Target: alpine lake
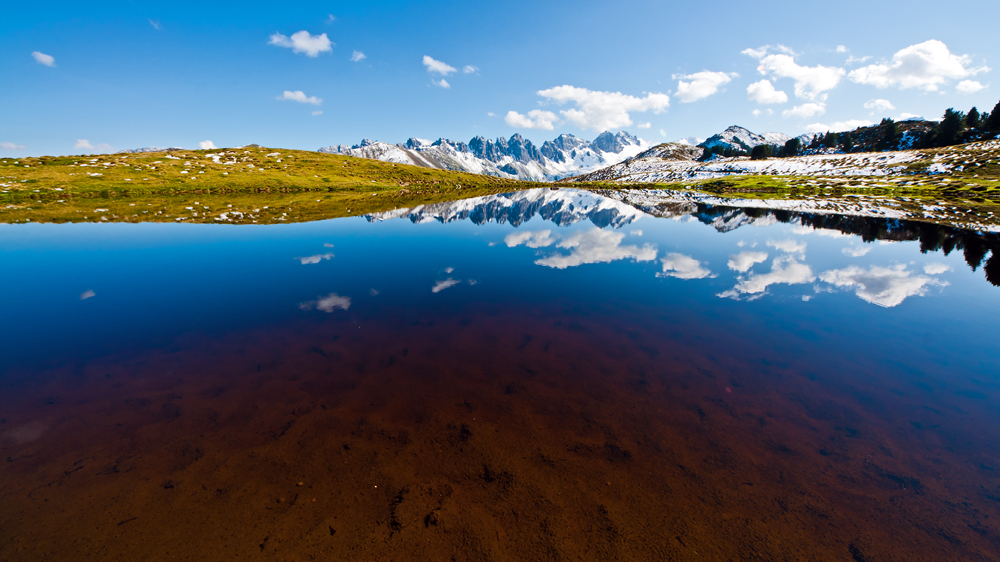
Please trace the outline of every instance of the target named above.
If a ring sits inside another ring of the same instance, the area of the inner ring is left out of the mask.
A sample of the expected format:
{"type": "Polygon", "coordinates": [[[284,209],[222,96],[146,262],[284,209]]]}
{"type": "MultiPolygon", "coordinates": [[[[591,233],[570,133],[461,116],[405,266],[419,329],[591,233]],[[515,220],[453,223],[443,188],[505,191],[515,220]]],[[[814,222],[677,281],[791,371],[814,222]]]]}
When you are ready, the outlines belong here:
{"type": "Polygon", "coordinates": [[[527,560],[1000,561],[1000,239],[996,234],[893,219],[684,204],[649,213],[594,192],[546,188],[347,218],[281,225],[142,224],[0,224],[0,560],[527,560]]]}

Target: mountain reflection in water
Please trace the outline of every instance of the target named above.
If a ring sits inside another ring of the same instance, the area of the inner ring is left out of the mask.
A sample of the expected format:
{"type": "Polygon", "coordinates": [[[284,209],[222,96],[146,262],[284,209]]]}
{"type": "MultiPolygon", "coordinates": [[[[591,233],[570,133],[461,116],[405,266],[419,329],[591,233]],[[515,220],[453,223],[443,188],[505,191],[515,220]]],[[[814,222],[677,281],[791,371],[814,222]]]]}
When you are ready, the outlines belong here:
{"type": "Polygon", "coordinates": [[[274,226],[126,224],[0,225],[0,292],[5,320],[0,326],[0,540],[0,559],[225,559],[684,560],[996,560],[1000,534],[1000,367],[994,337],[1000,328],[997,235],[895,220],[678,204],[639,208],[589,191],[539,189],[348,219],[274,226]]]}

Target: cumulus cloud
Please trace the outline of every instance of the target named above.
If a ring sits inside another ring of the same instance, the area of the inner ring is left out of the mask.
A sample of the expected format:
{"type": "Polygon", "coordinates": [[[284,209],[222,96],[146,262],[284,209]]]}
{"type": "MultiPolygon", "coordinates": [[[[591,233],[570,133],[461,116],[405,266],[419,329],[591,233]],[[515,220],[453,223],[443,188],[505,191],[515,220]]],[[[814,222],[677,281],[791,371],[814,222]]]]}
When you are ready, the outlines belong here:
{"type": "Polygon", "coordinates": [[[460,283],[460,281],[450,278],[436,282],[432,289],[431,289],[433,293],[437,293],[456,285],[460,283]]]}
{"type": "Polygon", "coordinates": [[[824,114],[826,109],[824,103],[809,102],[796,106],[791,109],[782,111],[783,116],[787,118],[791,117],[808,118],[824,114]]]}
{"type": "Polygon", "coordinates": [[[335,257],[333,253],[327,253],[323,254],[319,254],[305,257],[299,257],[293,258],[300,261],[304,265],[313,264],[317,264],[325,260],[330,260],[335,257]]]}
{"type": "Polygon", "coordinates": [[[727,264],[730,269],[742,273],[746,273],[755,263],[763,263],[768,258],[768,254],[764,252],[755,252],[748,251],[737,254],[731,255],[727,264]]]}
{"type": "Polygon", "coordinates": [[[50,67],[55,67],[55,61],[53,56],[37,51],[33,51],[31,55],[37,63],[50,67]]]}
{"type": "Polygon", "coordinates": [[[88,150],[100,152],[106,152],[110,150],[111,146],[105,143],[94,145],[86,139],[78,139],[74,145],[74,149],[81,150],[88,150]]]}
{"type": "Polygon", "coordinates": [[[471,65],[467,65],[463,67],[463,73],[467,74],[471,74],[475,73],[479,71],[479,68],[475,66],[471,65]]]}
{"type": "Polygon", "coordinates": [[[938,275],[953,270],[950,266],[940,263],[930,263],[925,265],[923,269],[926,274],[933,275],[938,275]]]}
{"type": "Polygon", "coordinates": [[[679,80],[676,95],[682,102],[688,103],[709,97],[717,92],[720,87],[728,83],[739,75],[735,73],[704,71],[687,75],[673,75],[673,78],[679,80]]]}
{"type": "Polygon", "coordinates": [[[864,103],[863,108],[878,111],[887,111],[896,109],[894,105],[890,101],[883,99],[873,99],[864,103]]]}
{"type": "Polygon", "coordinates": [[[865,246],[863,247],[845,247],[840,251],[845,255],[851,257],[862,257],[868,254],[873,248],[870,246],[865,246]]]}
{"type": "Polygon", "coordinates": [[[86,300],[92,298],[96,296],[96,293],[92,290],[88,290],[83,292],[80,296],[80,300],[86,300]]]}
{"type": "Polygon", "coordinates": [[[302,310],[310,310],[314,309],[330,313],[337,309],[348,310],[351,305],[351,298],[340,296],[335,293],[331,293],[316,300],[300,303],[299,308],[302,310]]]}
{"type": "Polygon", "coordinates": [[[509,247],[515,247],[523,244],[530,248],[538,248],[547,247],[555,243],[557,238],[552,236],[551,230],[545,230],[541,231],[533,231],[517,232],[509,234],[504,238],[505,244],[509,247]]]}
{"type": "Polygon", "coordinates": [[[427,69],[427,72],[436,73],[442,76],[446,76],[457,71],[457,69],[443,62],[436,60],[429,56],[425,55],[423,58],[423,63],[427,69]]]}
{"type": "Polygon", "coordinates": [[[819,123],[813,123],[806,126],[806,130],[813,133],[830,131],[835,132],[851,131],[859,127],[864,127],[872,125],[872,122],[865,120],[846,120],[848,121],[834,122],[829,124],[819,123]]]}
{"type": "Polygon", "coordinates": [[[22,150],[26,148],[26,146],[17,144],[10,142],[0,142],[0,149],[13,151],[16,150],[22,150]]]}
{"type": "Polygon", "coordinates": [[[793,256],[786,255],[774,258],[770,273],[753,275],[745,279],[740,280],[734,288],[717,295],[726,298],[737,298],[742,294],[757,295],[764,293],[769,286],[777,284],[801,284],[813,282],[815,277],[810,267],[806,264],[798,262],[793,256]]]}
{"type": "Polygon", "coordinates": [[[204,150],[216,149],[217,148],[211,140],[207,140],[199,142],[199,149],[204,150]]]}
{"type": "Polygon", "coordinates": [[[304,103],[316,105],[320,105],[322,103],[322,99],[315,96],[308,96],[302,91],[284,91],[282,95],[275,98],[282,101],[294,101],[298,103],[304,103]]]}
{"type": "Polygon", "coordinates": [[[825,272],[820,275],[820,279],[837,287],[854,289],[857,296],[867,302],[888,308],[897,306],[910,296],[924,296],[928,287],[935,286],[948,286],[947,282],[940,281],[923,275],[915,275],[907,270],[905,265],[900,264],[892,267],[872,266],[866,269],[855,266],[825,272]]]}
{"type": "Polygon", "coordinates": [[[963,80],[956,85],[956,89],[959,93],[966,94],[972,94],[981,91],[987,87],[977,81],[969,80],[963,80]]]}
{"type": "Polygon", "coordinates": [[[758,72],[763,75],[768,75],[781,78],[791,78],[794,82],[794,90],[796,97],[809,100],[825,100],[825,92],[834,89],[845,74],[844,69],[835,67],[827,67],[819,65],[811,67],[802,66],[795,62],[794,54],[790,53],[788,49],[780,46],[776,50],[783,50],[783,53],[768,53],[774,48],[767,46],[760,49],[747,49],[741,52],[759,60],[758,72]]]}
{"type": "Polygon", "coordinates": [[[657,250],[655,246],[647,244],[640,247],[633,245],[622,245],[625,234],[595,228],[588,231],[579,231],[557,243],[557,247],[571,250],[569,254],[558,254],[539,259],[535,263],[541,265],[561,269],[578,266],[583,264],[606,263],[617,260],[630,259],[637,261],[651,261],[656,258],[657,250]]]}
{"type": "Polygon", "coordinates": [[[522,115],[515,111],[509,111],[505,117],[505,122],[512,127],[531,129],[553,130],[555,125],[559,120],[557,116],[552,112],[540,110],[532,110],[526,115],[522,115]]]}
{"type": "Polygon", "coordinates": [[[638,129],[650,129],[652,125],[649,121],[645,123],[639,123],[637,126],[638,129]]]}
{"type": "Polygon", "coordinates": [[[446,89],[450,89],[451,87],[450,83],[445,80],[443,78],[439,80],[433,80],[432,78],[432,84],[441,88],[446,89]]]}
{"type": "Polygon", "coordinates": [[[952,54],[943,42],[936,40],[931,40],[907,47],[894,54],[891,61],[859,68],[851,72],[847,77],[854,82],[874,86],[881,89],[891,87],[897,87],[901,89],[917,88],[927,91],[937,91],[941,85],[952,79],[959,79],[990,70],[986,67],[973,67],[970,56],[952,54]]]}
{"type": "Polygon", "coordinates": [[[576,107],[559,111],[566,120],[583,129],[592,129],[596,131],[603,131],[633,125],[629,113],[651,111],[656,114],[662,113],[669,107],[670,99],[668,95],[660,93],[648,93],[643,97],[637,97],[616,92],[602,92],[566,85],[539,91],[539,95],[547,100],[558,104],[573,103],[576,107]]]}
{"type": "Polygon", "coordinates": [[[843,45],[838,45],[835,50],[838,53],[847,53],[848,51],[847,47],[843,45]]]}
{"type": "Polygon", "coordinates": [[[787,103],[788,97],[786,93],[780,90],[776,90],[769,80],[764,79],[749,85],[747,89],[747,98],[761,105],[787,103]]]}
{"type": "Polygon", "coordinates": [[[289,37],[280,33],[276,33],[270,36],[269,44],[292,49],[293,53],[304,54],[309,57],[314,58],[323,52],[332,52],[333,43],[329,39],[326,33],[318,35],[311,35],[306,29],[295,33],[289,37]]]}
{"type": "Polygon", "coordinates": [[[778,241],[772,240],[767,240],[767,246],[772,247],[780,251],[791,254],[800,254],[805,252],[807,245],[805,242],[800,242],[793,239],[787,239],[778,241]]]}
{"type": "Polygon", "coordinates": [[[677,253],[669,253],[661,260],[663,269],[661,273],[657,274],[660,277],[672,277],[680,279],[700,279],[712,276],[711,271],[701,265],[699,261],[689,256],[677,253]]]}
{"type": "Polygon", "coordinates": [[[811,234],[815,234],[826,237],[836,238],[847,237],[848,235],[838,230],[819,228],[815,228],[808,226],[800,226],[791,230],[795,234],[804,235],[811,234]]]}
{"type": "Polygon", "coordinates": [[[359,62],[364,60],[368,57],[361,51],[354,50],[350,58],[351,62],[359,62]]]}

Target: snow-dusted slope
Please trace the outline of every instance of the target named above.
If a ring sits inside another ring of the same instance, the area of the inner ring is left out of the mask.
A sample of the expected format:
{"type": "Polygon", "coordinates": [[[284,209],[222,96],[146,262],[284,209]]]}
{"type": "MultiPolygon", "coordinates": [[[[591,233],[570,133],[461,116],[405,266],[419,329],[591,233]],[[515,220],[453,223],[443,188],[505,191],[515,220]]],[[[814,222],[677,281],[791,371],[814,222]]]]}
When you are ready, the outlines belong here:
{"type": "Polygon", "coordinates": [[[502,137],[494,141],[478,136],[466,143],[440,139],[434,142],[414,138],[396,145],[366,139],[355,146],[338,145],[321,148],[320,152],[333,153],[441,169],[456,170],[507,178],[537,181],[554,180],[596,170],[622,161],[638,154],[649,147],[648,143],[625,132],[614,134],[606,131],[592,141],[565,134],[545,143],[539,148],[517,133],[508,140],[502,137]]]}
{"type": "Polygon", "coordinates": [[[698,146],[709,148],[718,147],[745,151],[749,152],[755,145],[783,145],[792,138],[782,133],[772,132],[760,134],[754,133],[742,127],[736,126],[730,126],[721,133],[712,136],[698,146]]]}
{"type": "Polygon", "coordinates": [[[506,223],[518,226],[537,215],[560,226],[587,220],[602,228],[609,226],[619,228],[634,221],[643,215],[642,211],[626,203],[590,192],[567,189],[556,190],[541,188],[512,193],[487,196],[458,201],[419,206],[412,209],[400,209],[383,213],[366,214],[367,221],[374,222],[398,218],[405,218],[415,223],[432,222],[451,222],[459,220],[470,220],[477,225],[489,222],[506,223]]]}

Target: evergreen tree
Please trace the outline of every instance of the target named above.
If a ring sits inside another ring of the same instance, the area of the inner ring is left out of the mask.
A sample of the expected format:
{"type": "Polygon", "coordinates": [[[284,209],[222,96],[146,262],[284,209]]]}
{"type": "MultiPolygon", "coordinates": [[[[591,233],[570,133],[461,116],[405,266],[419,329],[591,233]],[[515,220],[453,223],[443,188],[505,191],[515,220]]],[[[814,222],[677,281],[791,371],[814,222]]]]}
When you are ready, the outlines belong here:
{"type": "Polygon", "coordinates": [[[984,266],[984,270],[987,279],[993,286],[1000,286],[1000,255],[995,251],[991,251],[991,256],[984,266]]]}
{"type": "Polygon", "coordinates": [[[984,120],[985,122],[984,128],[991,133],[1000,133],[1000,103],[999,101],[989,114],[988,119],[984,120]]]}
{"type": "Polygon", "coordinates": [[[964,116],[960,112],[956,111],[952,108],[946,110],[942,120],[937,128],[936,142],[937,146],[948,146],[960,143],[960,134],[962,130],[962,124],[964,116]]]}
{"type": "Polygon", "coordinates": [[[882,131],[882,136],[879,142],[879,148],[882,150],[892,150],[897,147],[900,137],[896,123],[892,119],[884,118],[880,124],[882,131]]]}
{"type": "Polygon", "coordinates": [[[984,258],[989,250],[980,238],[976,237],[971,237],[963,242],[964,248],[964,257],[967,264],[975,271],[981,265],[984,258]]]}
{"type": "Polygon", "coordinates": [[[771,146],[767,145],[757,145],[752,148],[750,155],[751,160],[764,160],[771,157],[772,153],[771,146]]]}
{"type": "Polygon", "coordinates": [[[854,146],[853,135],[849,132],[845,132],[840,135],[840,143],[843,147],[844,151],[849,153],[853,150],[854,146]]]}
{"type": "Polygon", "coordinates": [[[792,138],[785,143],[783,152],[783,156],[788,157],[796,156],[801,148],[801,141],[797,138],[792,138]]]}
{"type": "Polygon", "coordinates": [[[835,148],[837,145],[837,138],[835,134],[829,131],[828,131],[824,138],[824,146],[828,148],[835,148]]]}
{"type": "Polygon", "coordinates": [[[965,127],[968,129],[978,129],[980,126],[980,115],[976,107],[972,107],[966,116],[965,123],[965,127]]]}

